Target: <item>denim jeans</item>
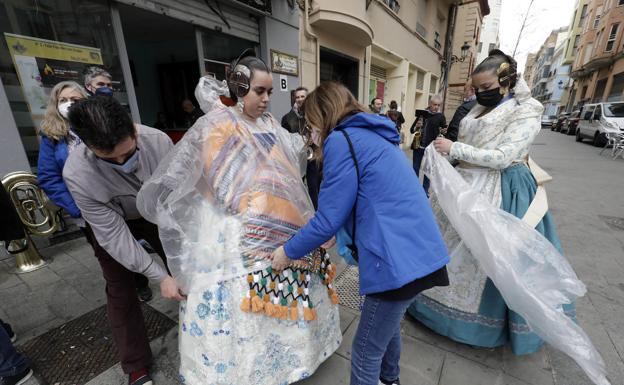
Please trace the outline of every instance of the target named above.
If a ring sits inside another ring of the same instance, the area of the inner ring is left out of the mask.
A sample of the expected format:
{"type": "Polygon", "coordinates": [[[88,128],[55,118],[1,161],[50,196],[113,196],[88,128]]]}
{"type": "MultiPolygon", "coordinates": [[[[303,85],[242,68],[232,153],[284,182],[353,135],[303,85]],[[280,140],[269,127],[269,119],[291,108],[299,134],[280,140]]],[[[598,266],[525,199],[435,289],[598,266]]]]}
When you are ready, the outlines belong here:
{"type": "MultiPolygon", "coordinates": [[[[424,148],[420,148],[416,150],[413,150],[413,167],[415,171],[417,176],[419,176],[419,174],[423,158],[425,153],[425,149],[424,148]]],[[[430,182],[428,176],[424,176],[423,181],[423,187],[427,195],[430,193],[428,193],[430,182]]]]}
{"type": "Polygon", "coordinates": [[[0,378],[15,375],[25,370],[29,366],[24,356],[15,350],[7,332],[4,327],[0,327],[0,378]]]}
{"type": "Polygon", "coordinates": [[[400,301],[389,301],[367,296],[363,305],[360,322],[352,346],[351,369],[350,385],[378,385],[380,377],[387,381],[395,381],[399,379],[399,365],[401,345],[400,323],[409,305],[413,302],[413,298],[400,301]]]}

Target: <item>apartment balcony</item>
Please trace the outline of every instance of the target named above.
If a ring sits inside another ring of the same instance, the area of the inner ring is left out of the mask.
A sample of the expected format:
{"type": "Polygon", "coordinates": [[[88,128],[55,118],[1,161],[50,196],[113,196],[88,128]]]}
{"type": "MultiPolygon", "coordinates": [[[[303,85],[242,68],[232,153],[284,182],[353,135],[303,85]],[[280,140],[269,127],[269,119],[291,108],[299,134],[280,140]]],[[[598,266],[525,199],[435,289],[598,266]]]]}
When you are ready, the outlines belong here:
{"type": "Polygon", "coordinates": [[[340,36],[344,39],[356,45],[364,47],[372,44],[374,34],[367,17],[366,2],[361,0],[314,0],[308,23],[312,26],[336,36],[340,36]]]}
{"type": "Polygon", "coordinates": [[[576,79],[588,76],[589,75],[594,72],[610,66],[614,64],[618,60],[624,57],[624,52],[619,52],[614,54],[612,53],[603,53],[598,55],[594,55],[586,64],[572,71],[570,75],[571,78],[576,79]]]}

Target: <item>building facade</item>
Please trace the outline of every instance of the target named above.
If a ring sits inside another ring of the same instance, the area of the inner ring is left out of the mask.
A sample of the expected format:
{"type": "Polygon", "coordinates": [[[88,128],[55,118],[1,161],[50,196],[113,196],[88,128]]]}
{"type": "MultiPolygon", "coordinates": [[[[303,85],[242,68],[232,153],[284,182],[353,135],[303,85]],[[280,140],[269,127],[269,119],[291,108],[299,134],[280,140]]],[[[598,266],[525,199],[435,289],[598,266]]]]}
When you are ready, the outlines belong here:
{"type": "MultiPolygon", "coordinates": [[[[575,59],[577,56],[585,21],[587,17],[587,11],[590,0],[576,0],[575,2],[574,11],[568,29],[568,39],[565,50],[563,64],[570,66],[570,71],[571,73],[575,59]]],[[[562,102],[565,106],[565,111],[570,112],[573,110],[574,104],[574,100],[576,96],[576,89],[574,86],[574,79],[570,78],[566,86],[562,100],[562,102]]]]}
{"type": "Polygon", "coordinates": [[[311,89],[324,80],[336,80],[344,83],[363,104],[368,105],[374,97],[381,97],[385,109],[395,99],[407,121],[403,127],[404,147],[410,144],[409,127],[414,119],[415,108],[425,108],[430,97],[443,89],[444,59],[452,40],[452,35],[447,36],[450,20],[456,8],[455,0],[416,0],[412,1],[380,0],[303,0],[299,35],[301,51],[302,84],[311,89]]]}
{"type": "MultiPolygon", "coordinates": [[[[477,58],[478,46],[478,42],[484,39],[481,37],[484,32],[483,24],[484,16],[489,10],[486,4],[475,1],[466,1],[458,6],[453,31],[453,38],[450,52],[451,58],[448,68],[448,77],[446,90],[444,100],[444,113],[449,122],[456,110],[463,102],[464,87],[470,76],[474,68],[479,62],[477,58]],[[466,52],[462,51],[462,47],[469,47],[466,52]]],[[[501,0],[493,0],[497,2],[501,0]]]]}
{"type": "Polygon", "coordinates": [[[44,114],[48,96],[53,85],[62,80],[75,80],[82,84],[84,68],[93,65],[105,68],[113,77],[114,97],[127,106],[134,121],[153,126],[160,114],[165,116],[169,128],[181,127],[182,114],[181,103],[184,99],[194,100],[194,90],[199,77],[207,74],[223,80],[228,63],[249,47],[269,63],[275,52],[280,52],[295,64],[281,69],[283,73],[274,75],[274,93],[271,110],[279,118],[291,108],[290,89],[299,85],[299,7],[293,2],[262,0],[234,0],[215,6],[203,1],[145,0],[138,2],[131,0],[54,0],[41,2],[0,0],[0,29],[2,33],[0,48],[0,123],[3,135],[0,141],[0,176],[15,170],[35,170],[38,156],[38,129],[44,114]]]}
{"type": "Polygon", "coordinates": [[[490,51],[500,47],[500,36],[499,38],[500,23],[502,0],[493,0],[489,2],[490,11],[489,15],[485,16],[483,20],[482,31],[477,50],[477,55],[476,62],[479,63],[488,57],[490,51]]]}
{"type": "Polygon", "coordinates": [[[573,64],[571,76],[574,80],[573,88],[574,97],[569,101],[576,110],[587,102],[612,101],[624,101],[624,53],[622,28],[624,27],[624,0],[592,0],[583,8],[587,11],[582,15],[582,31],[577,56],[573,64]]]}
{"type": "Polygon", "coordinates": [[[565,110],[565,101],[566,87],[569,85],[571,64],[564,64],[565,58],[565,50],[567,46],[568,39],[566,37],[555,49],[552,62],[552,70],[549,74],[548,81],[546,85],[547,93],[543,101],[544,109],[544,115],[557,115],[565,110]]]}
{"type": "MultiPolygon", "coordinates": [[[[557,65],[554,61],[555,57],[555,51],[560,47],[562,52],[567,38],[568,26],[552,31],[535,55],[535,61],[532,66],[532,72],[529,77],[531,81],[531,91],[534,98],[543,103],[545,107],[549,104],[554,90],[559,94],[559,89],[555,90],[553,84],[553,73],[557,73],[557,65]]],[[[556,115],[556,107],[553,111],[544,111],[545,115],[556,115]]],[[[562,53],[559,53],[559,59],[562,60],[562,53]]]]}
{"type": "Polygon", "coordinates": [[[533,88],[534,78],[534,68],[536,61],[537,54],[529,53],[527,57],[524,70],[522,75],[528,86],[530,90],[531,89],[533,88]]]}

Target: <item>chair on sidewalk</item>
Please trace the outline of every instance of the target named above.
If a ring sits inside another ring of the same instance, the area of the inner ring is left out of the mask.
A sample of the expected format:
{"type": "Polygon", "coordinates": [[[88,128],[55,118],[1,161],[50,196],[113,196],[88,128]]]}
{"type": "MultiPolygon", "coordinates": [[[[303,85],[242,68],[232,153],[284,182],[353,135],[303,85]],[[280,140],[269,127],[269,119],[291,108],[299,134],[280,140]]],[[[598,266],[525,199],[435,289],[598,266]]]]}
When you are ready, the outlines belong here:
{"type": "Polygon", "coordinates": [[[624,133],[619,133],[613,145],[612,152],[612,156],[613,160],[617,159],[618,156],[623,158],[624,160],[624,133]]]}
{"type": "Polygon", "coordinates": [[[618,142],[618,138],[620,134],[620,130],[618,129],[605,129],[605,135],[607,140],[604,147],[603,148],[600,152],[599,155],[603,155],[602,154],[608,147],[612,147],[612,152],[611,156],[613,157],[615,152],[615,148],[618,142]]]}

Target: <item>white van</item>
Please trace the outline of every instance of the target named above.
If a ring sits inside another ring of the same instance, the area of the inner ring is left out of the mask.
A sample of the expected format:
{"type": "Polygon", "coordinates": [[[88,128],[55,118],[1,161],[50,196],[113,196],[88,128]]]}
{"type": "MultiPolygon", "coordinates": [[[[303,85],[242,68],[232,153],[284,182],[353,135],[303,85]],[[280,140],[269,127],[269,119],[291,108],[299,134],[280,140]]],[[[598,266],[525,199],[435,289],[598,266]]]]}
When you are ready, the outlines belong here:
{"type": "Polygon", "coordinates": [[[606,133],[616,131],[624,132],[624,102],[605,102],[601,103],[586,104],[581,110],[580,119],[576,131],[576,141],[580,142],[585,138],[592,139],[593,146],[604,146],[606,143],[606,133]]]}

